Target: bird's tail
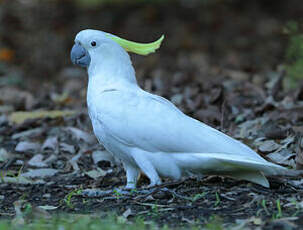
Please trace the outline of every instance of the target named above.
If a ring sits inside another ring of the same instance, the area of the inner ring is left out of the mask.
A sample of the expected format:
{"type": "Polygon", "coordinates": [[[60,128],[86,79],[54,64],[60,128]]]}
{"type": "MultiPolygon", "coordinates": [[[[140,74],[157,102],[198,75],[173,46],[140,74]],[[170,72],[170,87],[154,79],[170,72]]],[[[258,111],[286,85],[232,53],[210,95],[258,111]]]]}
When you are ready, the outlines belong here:
{"type": "Polygon", "coordinates": [[[303,175],[303,171],[290,170],[276,164],[257,158],[252,158],[234,154],[226,153],[174,153],[173,156],[175,162],[182,171],[183,174],[190,174],[190,173],[207,175],[212,174],[229,176],[237,179],[241,179],[253,182],[261,185],[269,188],[269,184],[265,176],[275,175],[294,176],[298,176],[303,175]]]}

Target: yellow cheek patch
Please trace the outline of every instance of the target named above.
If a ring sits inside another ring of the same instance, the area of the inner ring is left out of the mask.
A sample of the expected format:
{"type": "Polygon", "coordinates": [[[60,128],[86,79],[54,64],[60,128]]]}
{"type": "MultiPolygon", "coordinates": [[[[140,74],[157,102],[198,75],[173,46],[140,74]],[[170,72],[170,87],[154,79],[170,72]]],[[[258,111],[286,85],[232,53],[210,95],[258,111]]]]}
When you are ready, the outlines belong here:
{"type": "Polygon", "coordinates": [[[137,53],[135,54],[143,55],[147,55],[156,51],[160,46],[164,38],[164,35],[163,35],[157,40],[153,42],[149,43],[140,43],[126,40],[116,36],[109,34],[107,36],[116,42],[128,52],[137,53]]]}

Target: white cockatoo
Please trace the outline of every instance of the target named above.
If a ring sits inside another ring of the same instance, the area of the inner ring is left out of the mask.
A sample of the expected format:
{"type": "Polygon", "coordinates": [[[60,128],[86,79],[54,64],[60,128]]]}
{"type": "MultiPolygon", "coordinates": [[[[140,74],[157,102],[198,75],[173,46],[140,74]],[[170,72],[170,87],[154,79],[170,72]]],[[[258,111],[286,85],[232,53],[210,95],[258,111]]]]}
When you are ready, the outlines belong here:
{"type": "Polygon", "coordinates": [[[269,188],[269,184],[266,175],[279,175],[287,174],[288,169],[269,162],[264,159],[246,145],[205,124],[186,115],[169,101],[162,97],[147,92],[141,89],[137,83],[133,66],[127,51],[142,55],[146,55],[155,51],[160,45],[164,37],[154,42],[145,44],[128,41],[111,34],[102,31],[87,29],[76,34],[75,43],[71,51],[71,59],[73,63],[87,68],[89,78],[88,83],[87,100],[88,110],[95,135],[104,146],[106,150],[121,160],[126,171],[127,181],[126,188],[131,189],[136,187],[138,177],[141,170],[149,179],[151,186],[161,184],[161,177],[167,177],[178,180],[183,176],[195,174],[200,175],[221,175],[250,181],[269,188]]]}

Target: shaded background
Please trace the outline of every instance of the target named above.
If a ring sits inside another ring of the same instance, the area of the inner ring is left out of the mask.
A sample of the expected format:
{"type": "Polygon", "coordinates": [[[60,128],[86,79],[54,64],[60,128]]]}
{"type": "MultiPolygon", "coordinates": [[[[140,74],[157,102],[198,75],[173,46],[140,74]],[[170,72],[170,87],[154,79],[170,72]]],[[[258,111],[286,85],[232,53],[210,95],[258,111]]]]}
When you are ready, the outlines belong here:
{"type": "MultiPolygon", "coordinates": [[[[54,1],[22,0],[18,1],[1,1],[1,48],[10,49],[13,53],[9,63],[16,65],[28,77],[35,77],[43,80],[56,77],[64,68],[71,65],[69,58],[69,51],[76,33],[85,28],[92,28],[107,31],[135,41],[151,41],[163,34],[167,36],[160,53],[155,57],[150,57],[146,59],[161,59],[152,68],[162,67],[166,69],[176,70],[179,66],[177,61],[193,52],[207,56],[212,64],[224,67],[240,68],[248,72],[252,73],[260,69],[273,68],[283,61],[285,44],[282,30],[288,20],[299,20],[302,14],[302,5],[300,1],[251,1],[247,2],[231,0],[221,1],[194,0],[184,1],[106,1],[102,0],[54,1]]],[[[149,62],[135,57],[135,65],[149,62]]],[[[193,62],[187,63],[192,66],[193,62]]]]}

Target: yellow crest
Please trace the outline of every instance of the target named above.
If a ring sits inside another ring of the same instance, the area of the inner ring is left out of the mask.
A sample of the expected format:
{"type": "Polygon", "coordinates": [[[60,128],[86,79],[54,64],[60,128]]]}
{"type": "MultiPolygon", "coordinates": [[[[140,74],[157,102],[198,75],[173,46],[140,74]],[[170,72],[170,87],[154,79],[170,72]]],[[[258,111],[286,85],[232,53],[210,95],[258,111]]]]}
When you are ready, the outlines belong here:
{"type": "Polygon", "coordinates": [[[143,55],[147,55],[156,51],[160,46],[164,38],[164,35],[163,35],[157,40],[153,42],[149,43],[140,43],[126,40],[119,37],[111,34],[107,34],[107,36],[116,42],[128,52],[137,53],[135,54],[143,55]]]}

